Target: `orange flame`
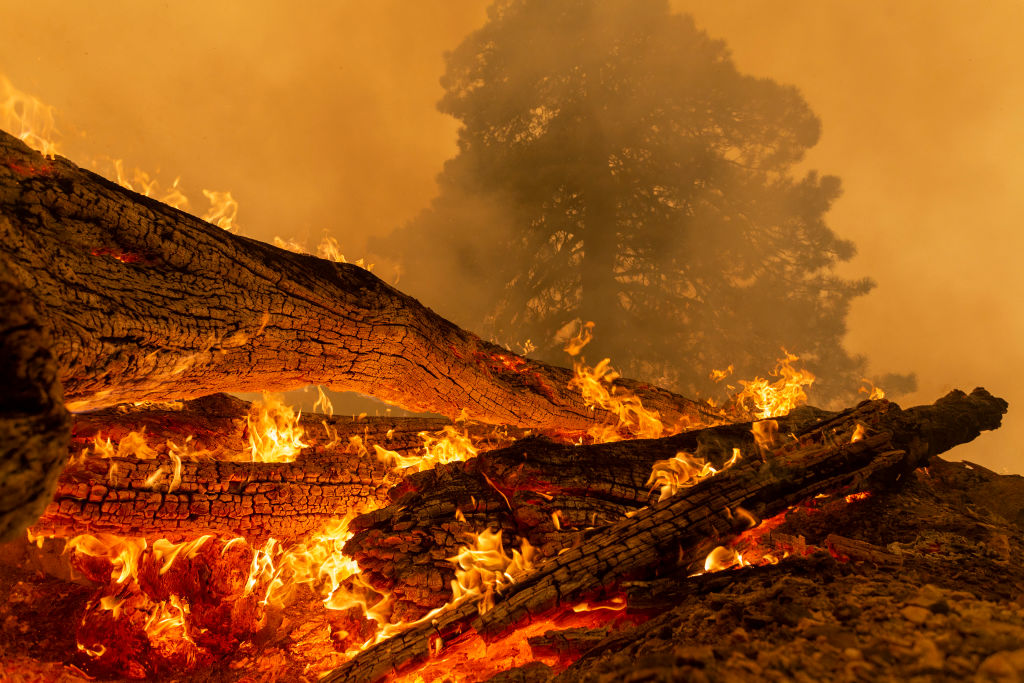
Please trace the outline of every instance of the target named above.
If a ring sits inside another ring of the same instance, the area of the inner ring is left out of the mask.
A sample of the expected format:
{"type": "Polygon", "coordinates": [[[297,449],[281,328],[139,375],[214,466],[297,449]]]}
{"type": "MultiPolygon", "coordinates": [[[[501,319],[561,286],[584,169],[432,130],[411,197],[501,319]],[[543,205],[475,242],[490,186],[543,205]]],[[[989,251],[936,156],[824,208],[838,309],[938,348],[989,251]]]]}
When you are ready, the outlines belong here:
{"type": "Polygon", "coordinates": [[[447,425],[437,432],[421,432],[417,435],[424,441],[422,453],[405,456],[376,444],[373,446],[378,459],[386,465],[396,470],[412,473],[434,468],[438,465],[467,460],[477,455],[478,449],[466,430],[461,432],[453,426],[447,425]]]}
{"type": "Polygon", "coordinates": [[[302,413],[296,414],[292,408],[284,404],[280,397],[264,393],[262,400],[253,403],[246,419],[249,444],[249,454],[252,462],[293,462],[301,449],[308,445],[302,441],[305,432],[299,421],[302,413]]]}
{"type": "Polygon", "coordinates": [[[210,203],[210,209],[200,218],[230,232],[238,232],[238,227],[236,223],[239,205],[229,191],[214,191],[203,189],[202,193],[210,203]]]}
{"type": "Polygon", "coordinates": [[[674,495],[681,489],[693,486],[702,480],[712,476],[733,466],[741,457],[740,448],[734,448],[732,457],[723,465],[721,469],[717,469],[708,462],[691,454],[680,451],[673,458],[655,462],[646,485],[652,487],[660,487],[659,502],[674,495]]]}
{"type": "Polygon", "coordinates": [[[865,378],[860,381],[864,384],[859,388],[858,393],[862,393],[867,395],[869,400],[880,400],[885,398],[886,394],[882,389],[874,385],[874,383],[865,378]]]}
{"type": "Polygon", "coordinates": [[[535,550],[526,539],[522,539],[521,550],[513,550],[511,557],[504,551],[501,530],[496,532],[486,529],[472,537],[473,546],[461,546],[456,556],[448,559],[457,565],[456,578],[452,581],[453,603],[469,598],[479,602],[479,610],[482,615],[494,605],[494,595],[510,584],[515,582],[534,569],[533,560],[535,550]]]}
{"type": "Polygon", "coordinates": [[[783,350],[784,357],[779,360],[778,364],[770,375],[780,379],[773,383],[759,377],[749,381],[742,380],[739,382],[744,388],[734,399],[737,404],[745,407],[749,405],[757,418],[761,419],[784,416],[796,407],[807,401],[807,396],[803,388],[815,382],[815,376],[808,371],[795,369],[792,365],[799,357],[783,350]]]}
{"type": "Polygon", "coordinates": [[[44,103],[37,98],[19,90],[4,76],[0,74],[0,128],[12,134],[47,157],[54,157],[58,152],[58,144],[54,141],[58,133],[56,126],[53,107],[44,103]]]}

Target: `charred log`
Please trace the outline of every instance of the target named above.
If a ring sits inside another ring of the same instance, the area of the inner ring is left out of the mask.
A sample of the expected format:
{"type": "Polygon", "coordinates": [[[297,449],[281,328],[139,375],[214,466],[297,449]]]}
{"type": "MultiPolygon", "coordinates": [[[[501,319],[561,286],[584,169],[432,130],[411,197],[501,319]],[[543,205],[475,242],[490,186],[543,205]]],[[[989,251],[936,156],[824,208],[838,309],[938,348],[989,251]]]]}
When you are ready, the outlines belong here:
{"type": "Polygon", "coordinates": [[[431,656],[430,643],[447,639],[471,629],[485,639],[498,637],[517,625],[590,596],[598,595],[626,579],[692,560],[688,555],[710,539],[720,543],[740,533],[747,524],[738,513],[741,508],[762,519],[778,514],[790,506],[823,492],[880,489],[896,484],[912,470],[927,463],[930,457],[976,437],[982,430],[998,428],[1007,403],[978,388],[969,395],[956,391],[930,405],[904,411],[888,401],[868,402],[796,434],[795,441],[774,449],[764,460],[748,456],[746,463],[713,477],[596,532],[578,546],[552,558],[518,584],[513,585],[491,611],[478,615],[475,604],[463,604],[438,615],[427,625],[417,627],[367,650],[326,677],[324,681],[377,680],[390,672],[431,656]],[[867,436],[853,442],[857,424],[865,425],[867,436]]]}
{"type": "Polygon", "coordinates": [[[111,533],[119,535],[160,537],[175,542],[206,534],[224,537],[243,537],[256,543],[270,536],[280,539],[296,539],[322,528],[326,522],[381,505],[394,479],[389,479],[389,470],[371,455],[362,456],[336,450],[319,453],[310,450],[291,463],[253,463],[207,460],[174,462],[168,458],[140,459],[131,457],[91,458],[69,465],[60,477],[53,500],[32,528],[36,535],[71,536],[83,533],[111,533]]]}
{"type": "MultiPolygon", "coordinates": [[[[467,462],[446,465],[410,476],[390,492],[391,506],[358,517],[351,527],[359,531],[346,548],[356,558],[366,579],[396,599],[396,614],[409,621],[447,602],[446,590],[455,573],[449,560],[470,537],[484,528],[501,529],[506,547],[516,549],[524,538],[547,557],[580,543],[592,530],[622,519],[625,515],[656,501],[660,494],[647,483],[654,463],[686,451],[721,468],[736,447],[752,458],[760,455],[749,423],[708,428],[654,440],[637,440],[589,446],[570,446],[538,438],[521,440],[509,447],[487,452],[467,462]]],[[[802,408],[778,420],[780,434],[794,433],[833,415],[811,408],[802,408]]]]}
{"type": "MultiPolygon", "coordinates": [[[[242,461],[248,445],[246,417],[251,404],[226,395],[216,395],[168,406],[118,407],[76,416],[72,430],[72,455],[91,444],[96,436],[116,443],[130,432],[142,436],[154,455],[150,460],[133,457],[76,457],[62,473],[51,502],[34,528],[36,534],[66,536],[87,533],[112,533],[125,536],[150,535],[177,541],[205,534],[245,538],[256,543],[272,536],[280,540],[296,539],[321,527],[324,522],[385,505],[388,490],[403,478],[375,456],[374,444],[407,457],[422,449],[421,432],[433,432],[451,423],[441,418],[357,418],[311,414],[302,417],[304,448],[293,463],[259,463],[227,460],[228,455],[242,461]],[[209,454],[175,463],[169,456],[169,444],[184,444],[188,438],[190,450],[209,454]]],[[[492,426],[475,424],[460,426],[483,449],[506,444],[521,432],[515,429],[498,431],[492,426]]]]}
{"type": "MultiPolygon", "coordinates": [[[[0,133],[0,256],[12,280],[33,294],[51,338],[66,401],[72,409],[95,408],[133,401],[189,398],[221,391],[283,390],[313,383],[362,392],[416,411],[431,411],[453,418],[462,413],[482,421],[526,427],[583,430],[611,416],[587,407],[578,393],[567,387],[572,371],[523,358],[460,329],[360,267],[294,253],[236,235],[116,185],[61,158],[47,160],[10,135],[0,133]]],[[[623,381],[668,423],[687,422],[702,424],[715,417],[707,406],[649,386],[623,381]]]]}

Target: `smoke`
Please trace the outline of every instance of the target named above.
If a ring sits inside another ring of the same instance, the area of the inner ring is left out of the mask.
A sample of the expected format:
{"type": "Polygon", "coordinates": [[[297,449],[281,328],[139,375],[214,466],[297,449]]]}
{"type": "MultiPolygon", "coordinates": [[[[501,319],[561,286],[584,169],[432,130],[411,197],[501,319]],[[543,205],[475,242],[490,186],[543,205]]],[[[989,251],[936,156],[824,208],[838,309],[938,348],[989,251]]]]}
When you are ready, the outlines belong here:
{"type": "Polygon", "coordinates": [[[1024,251],[1024,194],[1024,161],[1015,150],[1024,149],[1024,81],[1016,77],[1024,68],[1024,49],[1014,37],[1024,30],[1024,4],[1010,0],[973,5],[952,1],[826,3],[798,0],[722,3],[709,0],[675,0],[673,8],[694,13],[701,28],[726,39],[740,70],[797,85],[823,122],[823,135],[804,165],[840,175],[845,191],[829,213],[830,226],[858,246],[858,256],[841,270],[847,276],[870,275],[878,285],[872,293],[855,301],[849,320],[848,350],[868,356],[871,373],[916,371],[918,390],[899,401],[905,405],[929,402],[952,389],[982,385],[1011,402],[1003,428],[952,454],[1001,472],[1024,473],[1024,421],[1015,410],[1024,400],[1024,307],[1024,272],[1019,263],[1024,251]]]}
{"type": "MultiPolygon", "coordinates": [[[[370,237],[387,235],[412,220],[437,195],[436,175],[455,152],[456,122],[437,111],[444,54],[485,21],[486,0],[385,1],[370,3],[143,3],[39,1],[6,5],[0,31],[0,70],[18,87],[57,107],[67,156],[83,163],[107,155],[156,173],[168,184],[178,175],[189,196],[201,198],[200,188],[229,189],[240,204],[238,220],[245,234],[268,241],[277,235],[315,242],[325,233],[335,237],[350,260],[363,255],[370,237]]],[[[854,303],[846,343],[849,352],[868,356],[871,374],[915,371],[919,389],[902,403],[929,402],[950,389],[983,385],[1012,403],[1004,429],[954,453],[999,471],[1023,472],[1024,421],[1015,416],[1024,365],[1024,272],[1018,263],[1024,251],[1024,160],[1024,81],[1015,76],[1024,70],[1024,6],[1015,0],[971,4],[953,0],[866,0],[856,3],[824,3],[814,0],[676,0],[673,9],[694,13],[698,26],[726,41],[740,70],[797,86],[823,123],[823,135],[803,165],[842,177],[844,192],[828,214],[828,225],[858,246],[858,256],[840,271],[848,278],[871,276],[878,287],[854,303]]],[[[448,274],[437,273],[438,300],[424,302],[442,311],[448,274]]],[[[374,272],[393,281],[390,264],[380,264],[374,272]]]]}

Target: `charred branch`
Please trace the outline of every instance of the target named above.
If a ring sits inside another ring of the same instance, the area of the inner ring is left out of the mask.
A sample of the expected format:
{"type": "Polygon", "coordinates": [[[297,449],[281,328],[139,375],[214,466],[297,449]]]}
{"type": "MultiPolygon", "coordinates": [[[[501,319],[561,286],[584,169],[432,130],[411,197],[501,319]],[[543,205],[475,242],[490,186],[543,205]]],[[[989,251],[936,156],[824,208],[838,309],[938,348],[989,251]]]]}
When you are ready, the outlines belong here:
{"type": "Polygon", "coordinates": [[[912,469],[926,464],[929,458],[999,425],[1007,403],[978,388],[969,395],[956,391],[930,405],[904,411],[888,401],[870,401],[796,434],[796,440],[773,449],[764,460],[747,456],[746,462],[593,533],[579,545],[553,557],[521,582],[511,586],[494,608],[480,616],[475,605],[465,603],[437,616],[430,624],[417,627],[365,651],[323,679],[329,681],[378,680],[390,672],[430,656],[431,638],[447,639],[471,629],[485,639],[493,639],[524,622],[588,597],[600,594],[626,579],[640,577],[657,569],[691,561],[688,554],[711,538],[724,543],[749,526],[737,512],[742,508],[762,520],[779,513],[790,506],[823,492],[860,490],[896,484],[912,469]],[[868,436],[852,442],[858,424],[866,426],[868,436]]]}

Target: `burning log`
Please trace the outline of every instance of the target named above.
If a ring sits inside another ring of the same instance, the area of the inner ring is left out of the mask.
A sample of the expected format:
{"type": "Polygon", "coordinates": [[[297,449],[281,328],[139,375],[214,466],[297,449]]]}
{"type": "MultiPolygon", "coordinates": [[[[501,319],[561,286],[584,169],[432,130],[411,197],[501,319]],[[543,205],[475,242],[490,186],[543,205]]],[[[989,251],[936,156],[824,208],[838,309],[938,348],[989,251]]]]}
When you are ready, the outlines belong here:
{"type": "MultiPolygon", "coordinates": [[[[441,418],[357,418],[311,414],[294,420],[303,447],[293,462],[228,461],[226,456],[241,456],[252,446],[248,433],[253,427],[246,418],[254,408],[246,401],[222,394],[168,405],[105,409],[76,416],[72,429],[72,454],[98,440],[110,444],[134,437],[150,457],[74,457],[60,477],[54,498],[32,530],[39,535],[70,536],[85,533],[111,533],[123,536],[156,536],[175,542],[203,535],[242,537],[256,544],[271,536],[283,541],[299,539],[334,519],[385,505],[389,488],[401,481],[402,475],[381,461],[373,447],[380,446],[391,454],[411,459],[425,446],[421,434],[435,433],[452,424],[441,418]],[[198,459],[189,458],[188,452],[200,454],[198,459]]],[[[470,424],[459,429],[481,449],[506,445],[523,433],[519,429],[498,430],[489,425],[470,424]]]]}
{"type": "MultiPolygon", "coordinates": [[[[191,398],[221,391],[282,390],[312,384],[366,393],[406,408],[517,426],[584,430],[609,415],[588,408],[578,393],[567,388],[572,372],[524,358],[460,329],[358,266],[297,254],[233,234],[108,181],[61,158],[46,159],[10,135],[0,134],[0,214],[3,218],[1,255],[9,278],[43,304],[42,316],[51,333],[66,401],[71,409],[95,408],[133,401],[191,398]]],[[[688,418],[699,424],[714,415],[707,406],[653,387],[622,380],[651,409],[658,410],[667,424],[688,418]]]]}
{"type": "MultiPolygon", "coordinates": [[[[448,600],[442,589],[455,577],[451,561],[466,540],[485,528],[501,529],[505,544],[516,548],[523,538],[547,557],[583,541],[592,529],[608,525],[657,500],[659,494],[648,481],[655,463],[671,459],[683,451],[720,469],[738,447],[746,455],[760,452],[750,423],[707,428],[660,439],[637,440],[587,446],[566,445],[540,438],[520,440],[508,448],[489,451],[465,463],[455,463],[412,475],[390,492],[391,506],[357,517],[351,528],[358,531],[346,548],[358,561],[365,577],[375,586],[395,596],[397,615],[414,620],[448,600]]],[[[807,406],[774,421],[781,433],[794,433],[833,415],[807,406]]]]}
{"type": "Polygon", "coordinates": [[[278,539],[297,539],[323,527],[325,523],[351,513],[380,507],[392,482],[387,479],[388,469],[373,457],[336,451],[324,453],[307,453],[291,463],[250,463],[207,460],[173,463],[167,459],[141,460],[133,457],[91,458],[68,466],[58,482],[54,499],[31,529],[35,534],[61,537],[87,533],[111,533],[123,536],[150,536],[177,542],[205,534],[228,537],[243,537],[255,543],[272,536],[278,539]]]}
{"type": "Polygon", "coordinates": [[[428,622],[374,646],[325,677],[323,681],[376,681],[389,673],[430,657],[440,643],[472,631],[487,640],[496,638],[523,623],[585,599],[611,591],[623,580],[677,564],[691,564],[702,555],[693,551],[712,543],[724,542],[742,532],[752,518],[768,518],[801,501],[826,492],[877,489],[896,484],[914,468],[927,464],[929,458],[976,437],[982,430],[997,428],[1008,405],[979,388],[969,395],[955,391],[931,405],[902,410],[888,401],[870,401],[796,433],[793,441],[772,448],[763,460],[755,453],[747,453],[743,463],[593,533],[579,545],[553,557],[519,583],[509,586],[492,609],[480,615],[474,603],[464,602],[440,613],[428,622]]]}

